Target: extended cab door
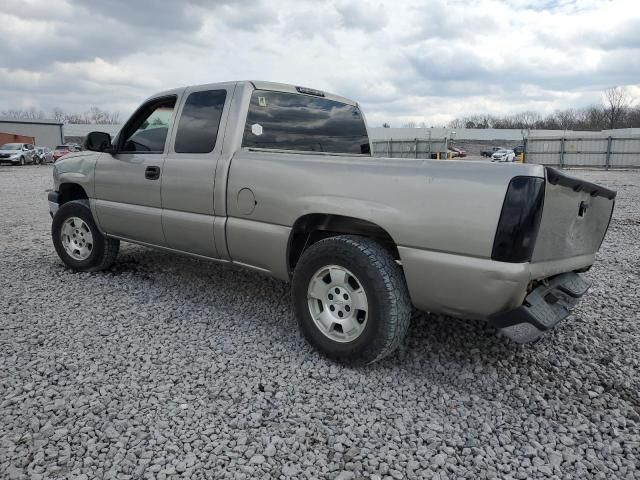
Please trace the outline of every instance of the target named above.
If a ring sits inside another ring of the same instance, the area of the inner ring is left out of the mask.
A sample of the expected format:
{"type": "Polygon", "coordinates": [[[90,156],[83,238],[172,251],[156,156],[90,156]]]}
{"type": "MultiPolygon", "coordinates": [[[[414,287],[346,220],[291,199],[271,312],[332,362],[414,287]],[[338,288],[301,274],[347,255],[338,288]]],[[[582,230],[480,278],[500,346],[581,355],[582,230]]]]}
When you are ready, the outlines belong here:
{"type": "Polygon", "coordinates": [[[215,258],[219,257],[214,238],[214,188],[216,168],[221,153],[229,104],[233,96],[234,84],[219,84],[214,87],[201,86],[188,88],[184,93],[173,136],[164,165],[162,177],[162,224],[168,247],[186,252],[215,258]]]}
{"type": "Polygon", "coordinates": [[[164,163],[167,139],[173,125],[177,95],[168,95],[163,97],[152,99],[140,107],[123,128],[116,140],[115,145],[116,152],[112,154],[103,154],[96,163],[95,178],[96,213],[101,229],[108,234],[140,242],[161,246],[166,246],[161,220],[161,176],[164,163]]]}

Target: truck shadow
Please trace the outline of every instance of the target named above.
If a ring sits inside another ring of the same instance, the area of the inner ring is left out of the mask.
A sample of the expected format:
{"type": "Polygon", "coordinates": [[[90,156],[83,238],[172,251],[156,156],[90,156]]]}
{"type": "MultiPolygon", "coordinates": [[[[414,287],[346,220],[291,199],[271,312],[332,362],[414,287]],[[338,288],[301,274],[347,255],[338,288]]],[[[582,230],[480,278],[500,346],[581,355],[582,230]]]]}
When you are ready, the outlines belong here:
{"type": "MultiPolygon", "coordinates": [[[[258,326],[247,324],[253,322],[279,330],[272,333],[280,342],[295,343],[301,342],[290,298],[290,285],[256,271],[225,264],[221,264],[142,247],[126,245],[116,263],[106,274],[116,276],[132,276],[139,280],[151,282],[157,287],[171,290],[172,296],[180,303],[196,302],[213,310],[220,310],[239,318],[247,317],[244,324],[247,328],[258,326]]],[[[472,358],[477,362],[487,355],[491,355],[494,359],[512,355],[522,347],[497,336],[496,330],[480,321],[466,321],[443,316],[414,311],[407,339],[397,353],[384,360],[385,364],[404,364],[424,360],[432,355],[454,355],[460,360],[472,358]]]]}

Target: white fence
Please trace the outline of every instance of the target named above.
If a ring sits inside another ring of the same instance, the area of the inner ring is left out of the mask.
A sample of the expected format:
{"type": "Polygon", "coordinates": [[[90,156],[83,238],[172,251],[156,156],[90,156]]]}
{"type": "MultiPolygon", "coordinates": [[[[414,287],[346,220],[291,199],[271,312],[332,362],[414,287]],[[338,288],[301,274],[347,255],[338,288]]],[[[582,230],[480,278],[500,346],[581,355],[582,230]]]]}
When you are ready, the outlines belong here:
{"type": "Polygon", "coordinates": [[[392,158],[420,158],[427,159],[436,157],[437,153],[446,154],[449,141],[445,138],[435,138],[431,139],[396,140],[392,139],[384,140],[372,140],[371,142],[374,156],[392,158]]]}
{"type": "Polygon", "coordinates": [[[548,137],[544,138],[538,137],[528,138],[526,142],[526,162],[563,167],[575,167],[616,168],[640,168],[640,136],[591,136],[587,137],[566,137],[558,138],[548,137]]]}

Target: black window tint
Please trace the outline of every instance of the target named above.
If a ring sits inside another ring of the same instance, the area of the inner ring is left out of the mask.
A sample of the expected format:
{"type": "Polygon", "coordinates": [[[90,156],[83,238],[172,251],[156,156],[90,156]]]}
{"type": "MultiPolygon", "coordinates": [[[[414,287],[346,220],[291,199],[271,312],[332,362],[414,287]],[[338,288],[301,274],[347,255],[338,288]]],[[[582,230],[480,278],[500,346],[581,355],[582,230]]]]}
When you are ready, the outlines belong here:
{"type": "Polygon", "coordinates": [[[253,92],[243,138],[243,146],[247,147],[340,153],[369,154],[369,142],[364,121],[358,107],[320,97],[258,90],[253,92]]]}
{"type": "Polygon", "coordinates": [[[214,149],[216,142],[219,125],[226,97],[226,90],[212,90],[191,93],[186,100],[179,122],[175,143],[175,152],[180,153],[209,153],[214,149]]]}
{"type": "Polygon", "coordinates": [[[163,153],[164,147],[175,104],[175,96],[145,105],[126,126],[123,138],[121,151],[126,152],[157,153],[163,153]]]}

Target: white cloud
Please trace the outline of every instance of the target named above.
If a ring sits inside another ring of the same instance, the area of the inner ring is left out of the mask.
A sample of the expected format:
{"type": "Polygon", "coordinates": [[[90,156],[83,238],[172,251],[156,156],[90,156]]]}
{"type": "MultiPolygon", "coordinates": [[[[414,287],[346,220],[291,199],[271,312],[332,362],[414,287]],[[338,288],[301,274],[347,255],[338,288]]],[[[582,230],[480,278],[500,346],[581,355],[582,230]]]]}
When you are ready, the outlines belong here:
{"type": "Polygon", "coordinates": [[[640,11],[635,0],[592,1],[462,0],[409,0],[392,2],[349,0],[194,0],[183,2],[107,0],[81,2],[74,0],[5,0],[0,7],[0,21],[3,25],[3,46],[0,50],[0,106],[5,109],[30,105],[47,110],[57,105],[69,111],[82,111],[92,104],[128,115],[142,99],[157,91],[181,85],[253,78],[298,84],[327,90],[359,100],[373,126],[388,120],[393,126],[412,121],[441,124],[456,116],[484,111],[497,114],[526,110],[546,112],[600,101],[602,89],[614,85],[628,85],[631,93],[640,93],[640,11]]]}
{"type": "Polygon", "coordinates": [[[348,28],[359,29],[365,32],[377,31],[387,25],[388,20],[385,8],[382,4],[375,5],[367,2],[353,1],[340,1],[335,7],[341,18],[341,24],[348,28]]]}

